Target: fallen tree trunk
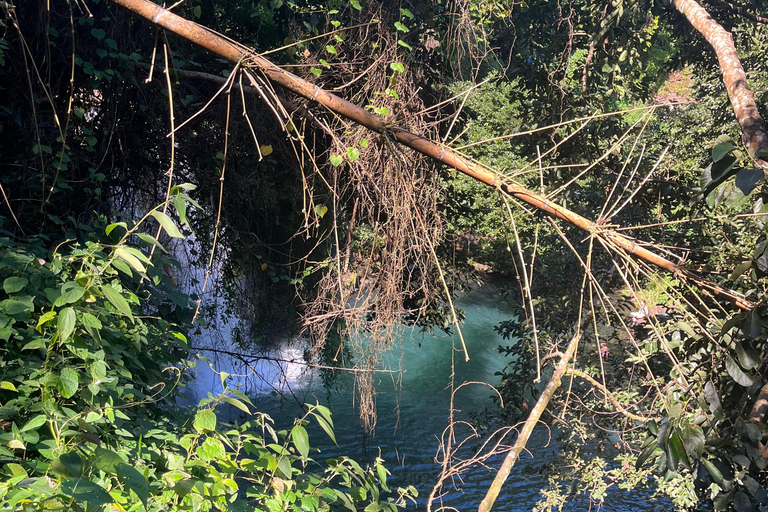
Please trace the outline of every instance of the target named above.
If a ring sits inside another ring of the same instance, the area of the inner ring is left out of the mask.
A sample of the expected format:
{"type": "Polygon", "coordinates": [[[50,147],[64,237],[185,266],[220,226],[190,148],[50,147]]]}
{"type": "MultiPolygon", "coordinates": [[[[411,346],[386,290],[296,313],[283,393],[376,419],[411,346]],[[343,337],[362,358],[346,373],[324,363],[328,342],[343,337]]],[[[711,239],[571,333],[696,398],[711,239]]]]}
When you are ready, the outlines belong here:
{"type": "Polygon", "coordinates": [[[339,97],[297,76],[278,67],[249,48],[231,41],[209,29],[174,14],[148,0],[110,0],[159,26],[195,43],[234,63],[257,69],[274,83],[303,97],[321,104],[332,111],[372,130],[387,136],[404,145],[493,187],[554,217],[565,221],[603,239],[608,244],[619,248],[628,254],[671,272],[692,282],[744,310],[751,310],[753,305],[740,294],[723,288],[702,278],[667,259],[635,243],[631,238],[609,229],[564,208],[490,169],[460,155],[449,148],[409,132],[401,127],[388,125],[384,118],[339,97]]]}
{"type": "MultiPolygon", "coordinates": [[[[694,0],[671,0],[672,5],[685,16],[696,30],[701,33],[716,52],[723,75],[723,80],[734,112],[742,131],[743,144],[750,152],[754,156],[763,151],[763,156],[768,154],[768,134],[755,102],[753,93],[748,85],[747,78],[738,56],[734,43],[732,35],[719,24],[694,0]]],[[[765,171],[768,171],[768,163],[758,156],[755,163],[765,171]]]]}

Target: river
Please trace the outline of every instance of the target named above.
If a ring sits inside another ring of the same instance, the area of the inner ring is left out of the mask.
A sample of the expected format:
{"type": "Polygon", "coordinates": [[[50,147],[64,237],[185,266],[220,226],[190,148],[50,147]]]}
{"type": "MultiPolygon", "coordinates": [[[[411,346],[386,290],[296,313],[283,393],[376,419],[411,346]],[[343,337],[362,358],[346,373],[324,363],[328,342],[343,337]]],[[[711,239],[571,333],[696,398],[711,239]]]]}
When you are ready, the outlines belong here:
{"type": "MultiPolygon", "coordinates": [[[[441,469],[435,458],[441,436],[448,423],[450,406],[452,363],[455,369],[454,378],[455,386],[471,381],[498,382],[497,372],[507,363],[495,348],[505,343],[492,327],[515,316],[493,287],[485,286],[457,299],[457,305],[467,313],[462,329],[471,360],[464,363],[463,354],[453,351],[454,339],[443,333],[429,334],[406,328],[400,341],[383,359],[381,368],[402,371],[398,373],[377,373],[375,377],[377,423],[374,435],[364,435],[353,401],[353,378],[346,372],[330,390],[324,388],[317,370],[307,369],[302,358],[306,340],[293,340],[255,355],[279,359],[278,363],[262,360],[246,363],[226,355],[204,352],[214,369],[232,374],[230,385],[237,383],[246,390],[259,410],[269,414],[280,427],[289,426],[300,411],[299,404],[320,402],[332,409],[338,447],[318,429],[310,430],[310,444],[321,449],[316,461],[344,454],[362,462],[371,460],[380,453],[392,475],[394,485],[414,485],[419,491],[418,509],[426,509],[427,500],[441,469]]],[[[528,444],[529,453],[521,457],[500,494],[494,510],[501,512],[530,511],[541,498],[540,489],[547,488],[546,463],[554,459],[556,444],[545,427],[538,427],[528,444]]],[[[476,509],[503,458],[498,456],[488,460],[488,468],[476,465],[463,474],[462,481],[446,484],[441,504],[463,511],[476,509]]],[[[669,503],[651,499],[647,492],[630,493],[611,487],[601,510],[609,512],[662,512],[675,509],[669,503]]],[[[492,406],[489,387],[476,384],[463,387],[455,396],[456,420],[467,420],[469,412],[492,406]]],[[[201,360],[192,388],[198,397],[221,390],[220,378],[201,360]]],[[[208,346],[236,350],[231,347],[231,328],[221,327],[206,342],[208,346]]],[[[563,510],[574,511],[598,510],[584,494],[570,497],[563,510]]]]}

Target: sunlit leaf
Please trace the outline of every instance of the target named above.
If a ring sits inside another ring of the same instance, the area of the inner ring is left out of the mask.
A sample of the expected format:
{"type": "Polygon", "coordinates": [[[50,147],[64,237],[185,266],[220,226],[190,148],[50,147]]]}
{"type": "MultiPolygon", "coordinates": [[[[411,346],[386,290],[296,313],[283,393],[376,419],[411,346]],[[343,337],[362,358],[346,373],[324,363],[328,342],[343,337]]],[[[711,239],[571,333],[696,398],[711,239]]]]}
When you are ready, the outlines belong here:
{"type": "Polygon", "coordinates": [[[59,312],[57,324],[57,328],[59,332],[59,339],[63,342],[67,340],[74,330],[77,317],[73,308],[68,307],[59,312]]]}
{"type": "Polygon", "coordinates": [[[297,450],[302,457],[307,458],[309,453],[309,441],[308,434],[305,428],[300,425],[296,425],[291,431],[291,438],[297,450]]]}
{"type": "Polygon", "coordinates": [[[97,506],[105,505],[113,502],[112,498],[107,491],[97,484],[89,481],[78,478],[70,478],[63,481],[60,488],[62,493],[79,501],[85,502],[97,506]]]}
{"type": "Polygon", "coordinates": [[[151,214],[165,230],[169,236],[176,238],[183,238],[183,236],[176,225],[170,217],[166,214],[157,210],[153,210],[151,214]]]}
{"type": "Polygon", "coordinates": [[[133,317],[130,306],[124,297],[115,289],[108,285],[101,286],[101,291],[107,299],[117,310],[117,311],[130,318],[133,319],[133,317]]]}
{"type": "Polygon", "coordinates": [[[79,384],[79,379],[77,371],[68,367],[61,370],[58,388],[63,398],[71,398],[77,391],[79,384]]]}
{"type": "Polygon", "coordinates": [[[217,420],[215,412],[210,409],[197,410],[193,425],[196,430],[201,433],[207,431],[214,431],[216,428],[217,420]]]}

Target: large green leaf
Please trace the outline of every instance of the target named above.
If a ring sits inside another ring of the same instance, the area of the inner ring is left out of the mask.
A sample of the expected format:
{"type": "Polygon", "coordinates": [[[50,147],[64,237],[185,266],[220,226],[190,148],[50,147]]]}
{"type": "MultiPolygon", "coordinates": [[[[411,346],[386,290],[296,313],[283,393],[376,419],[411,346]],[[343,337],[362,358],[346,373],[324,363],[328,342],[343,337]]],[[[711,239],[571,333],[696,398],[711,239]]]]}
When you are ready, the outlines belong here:
{"type": "Polygon", "coordinates": [[[291,437],[294,444],[297,450],[302,457],[307,458],[309,453],[309,441],[308,434],[305,428],[300,425],[296,425],[291,431],[291,437]]]}
{"type": "Polygon", "coordinates": [[[754,381],[754,379],[748,375],[740,368],[738,364],[733,358],[729,356],[726,360],[726,369],[731,378],[741,386],[748,387],[752,385],[754,381]]]}
{"type": "Polygon", "coordinates": [[[205,431],[214,431],[216,427],[217,420],[216,415],[214,411],[210,409],[203,409],[198,411],[197,412],[194,421],[193,425],[196,430],[201,433],[205,431]]]}
{"type": "Polygon", "coordinates": [[[16,293],[22,290],[28,283],[28,279],[21,277],[12,276],[7,278],[3,282],[3,290],[8,294],[16,293]]]}
{"type": "Polygon", "coordinates": [[[119,476],[123,481],[139,498],[146,507],[149,493],[149,485],[147,480],[144,475],[132,466],[125,464],[119,464],[117,467],[117,472],[119,476]]]}
{"type": "Polygon", "coordinates": [[[108,504],[113,502],[113,500],[107,491],[97,484],[89,481],[78,478],[70,478],[63,481],[60,488],[62,493],[77,500],[99,506],[108,504]]]}
{"type": "Polygon", "coordinates": [[[77,391],[79,383],[79,380],[77,371],[68,367],[61,371],[58,388],[63,398],[71,398],[77,391]]]}
{"type": "Polygon", "coordinates": [[[64,284],[61,289],[61,297],[65,302],[67,304],[72,304],[81,299],[85,292],[85,290],[81,285],[74,281],[72,281],[64,284]]]}
{"type": "Polygon", "coordinates": [[[94,452],[95,456],[94,465],[99,469],[109,474],[117,474],[117,465],[124,464],[127,462],[125,458],[118,453],[108,449],[97,447],[94,452]]]}

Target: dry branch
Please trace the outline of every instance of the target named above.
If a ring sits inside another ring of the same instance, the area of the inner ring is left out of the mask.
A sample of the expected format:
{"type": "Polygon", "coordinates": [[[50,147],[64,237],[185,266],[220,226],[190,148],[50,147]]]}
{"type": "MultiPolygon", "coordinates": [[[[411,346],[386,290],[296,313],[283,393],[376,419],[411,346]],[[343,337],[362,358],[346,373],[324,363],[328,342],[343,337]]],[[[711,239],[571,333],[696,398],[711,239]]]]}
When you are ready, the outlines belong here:
{"type": "MultiPolygon", "coordinates": [[[[278,67],[251,49],[232,41],[202,26],[187,20],[147,0],[110,0],[155,24],[195,43],[224,58],[245,68],[255,68],[276,84],[310,100],[318,102],[330,110],[371,130],[382,134],[408,147],[480,181],[496,188],[554,217],[565,221],[602,239],[610,245],[688,280],[743,309],[751,310],[753,305],[738,293],[723,288],[702,278],[667,259],[635,243],[631,238],[604,227],[565,208],[486,167],[479,164],[459,154],[447,147],[412,133],[398,126],[389,125],[384,118],[368,111],[278,67]]],[[[675,4],[686,4],[691,0],[677,0],[675,4]]],[[[764,144],[761,139],[752,136],[751,140],[764,144]]]]}
{"type": "MultiPolygon", "coordinates": [[[[755,102],[753,93],[748,85],[747,78],[738,56],[734,43],[732,35],[719,24],[694,0],[672,0],[673,6],[686,17],[696,30],[701,33],[716,52],[723,75],[723,80],[736,117],[741,127],[744,146],[755,156],[761,151],[768,154],[768,134],[755,102]]],[[[768,172],[768,162],[758,159],[756,163],[764,170],[768,172]]]]}

